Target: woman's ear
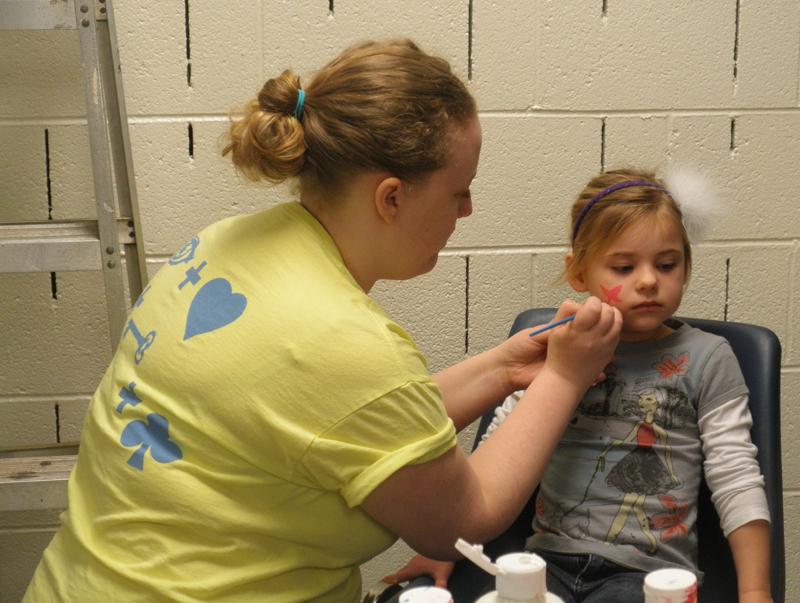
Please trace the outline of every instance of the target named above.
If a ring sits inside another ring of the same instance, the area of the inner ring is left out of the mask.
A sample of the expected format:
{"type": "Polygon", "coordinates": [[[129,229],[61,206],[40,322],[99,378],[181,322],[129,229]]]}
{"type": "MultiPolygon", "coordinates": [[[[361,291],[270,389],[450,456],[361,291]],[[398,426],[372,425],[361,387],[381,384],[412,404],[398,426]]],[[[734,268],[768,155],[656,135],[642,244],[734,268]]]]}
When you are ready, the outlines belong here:
{"type": "Polygon", "coordinates": [[[587,287],[585,283],[584,276],[582,271],[576,272],[570,270],[571,267],[574,261],[574,255],[572,252],[568,252],[565,256],[565,271],[566,279],[575,292],[583,292],[587,291],[587,287]]]}
{"type": "Polygon", "coordinates": [[[389,176],[380,180],[374,190],[374,203],[377,214],[382,221],[387,224],[392,224],[397,220],[400,207],[403,203],[406,193],[405,184],[398,178],[393,176],[389,176]]]}

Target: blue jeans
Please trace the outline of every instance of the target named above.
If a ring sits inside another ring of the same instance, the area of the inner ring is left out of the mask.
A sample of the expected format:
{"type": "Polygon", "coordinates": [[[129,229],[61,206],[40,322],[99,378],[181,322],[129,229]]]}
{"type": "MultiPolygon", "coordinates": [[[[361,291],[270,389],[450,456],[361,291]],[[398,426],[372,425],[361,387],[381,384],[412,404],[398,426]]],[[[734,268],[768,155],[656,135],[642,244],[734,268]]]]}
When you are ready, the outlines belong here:
{"type": "Polygon", "coordinates": [[[623,567],[596,555],[588,554],[565,554],[541,551],[535,552],[547,562],[547,590],[562,598],[565,603],[644,603],[643,584],[646,572],[623,567]]]}

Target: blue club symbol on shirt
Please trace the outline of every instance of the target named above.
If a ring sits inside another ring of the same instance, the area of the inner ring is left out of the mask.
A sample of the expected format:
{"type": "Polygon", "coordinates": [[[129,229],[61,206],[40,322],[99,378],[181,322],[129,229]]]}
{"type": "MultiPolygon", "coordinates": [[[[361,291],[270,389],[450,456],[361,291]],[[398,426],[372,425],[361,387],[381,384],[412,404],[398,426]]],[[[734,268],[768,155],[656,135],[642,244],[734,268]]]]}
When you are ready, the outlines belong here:
{"type": "Polygon", "coordinates": [[[150,449],[152,458],[160,463],[168,463],[182,458],[181,448],[169,438],[169,425],[166,418],[156,413],[147,414],[146,422],[139,420],[133,421],[126,426],[121,435],[120,441],[124,447],[140,446],[127,461],[129,465],[141,471],[143,470],[144,460],[147,450],[150,449]]]}

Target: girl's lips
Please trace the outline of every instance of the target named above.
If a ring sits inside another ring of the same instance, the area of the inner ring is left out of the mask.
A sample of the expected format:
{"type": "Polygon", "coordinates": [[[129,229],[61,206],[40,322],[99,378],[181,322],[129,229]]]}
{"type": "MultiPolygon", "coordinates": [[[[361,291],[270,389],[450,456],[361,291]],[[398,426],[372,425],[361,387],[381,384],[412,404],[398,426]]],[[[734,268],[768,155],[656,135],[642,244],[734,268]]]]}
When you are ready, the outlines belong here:
{"type": "Polygon", "coordinates": [[[661,308],[661,304],[654,302],[644,302],[646,303],[639,304],[633,307],[633,310],[646,311],[653,311],[657,310],[661,308]]]}

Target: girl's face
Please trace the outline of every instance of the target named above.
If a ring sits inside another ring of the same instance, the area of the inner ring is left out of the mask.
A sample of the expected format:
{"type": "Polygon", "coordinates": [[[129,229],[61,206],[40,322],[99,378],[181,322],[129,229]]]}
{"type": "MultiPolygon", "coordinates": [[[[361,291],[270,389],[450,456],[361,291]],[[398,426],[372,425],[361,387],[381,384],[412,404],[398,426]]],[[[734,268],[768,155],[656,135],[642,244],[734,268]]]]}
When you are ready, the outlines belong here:
{"type": "Polygon", "coordinates": [[[686,279],[686,269],[683,242],[680,228],[675,219],[657,212],[632,224],[597,257],[589,259],[583,272],[569,281],[577,291],[586,291],[622,311],[623,323],[621,339],[625,341],[645,341],[659,338],[670,332],[662,322],[673,315],[680,304],[686,279]]]}

